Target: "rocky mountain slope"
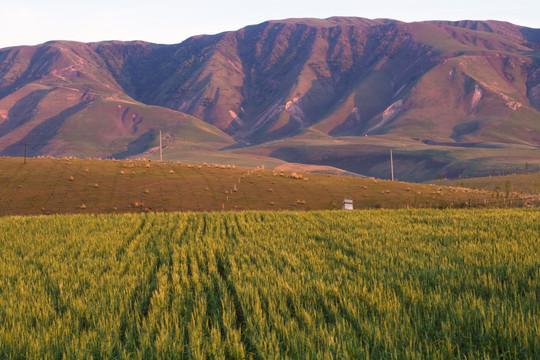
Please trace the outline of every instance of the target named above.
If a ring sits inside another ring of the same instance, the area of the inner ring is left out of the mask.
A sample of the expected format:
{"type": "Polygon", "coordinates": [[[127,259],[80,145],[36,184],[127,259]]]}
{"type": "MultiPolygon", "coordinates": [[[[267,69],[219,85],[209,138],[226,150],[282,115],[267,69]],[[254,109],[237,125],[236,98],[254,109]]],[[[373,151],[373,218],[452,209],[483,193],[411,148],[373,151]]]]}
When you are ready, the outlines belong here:
{"type": "Polygon", "coordinates": [[[160,45],[141,42],[106,42],[86,44],[70,42],[53,42],[34,47],[17,47],[0,50],[0,155],[19,155],[22,143],[28,143],[32,154],[128,157],[151,151],[157,145],[157,130],[163,130],[170,153],[187,149],[194,151],[219,151],[233,157],[257,155],[295,162],[336,166],[370,175],[387,177],[387,149],[394,148],[403,165],[403,178],[419,180],[441,173],[450,176],[485,173],[494,168],[538,161],[540,144],[540,30],[494,21],[433,22],[405,23],[387,19],[332,18],[271,21],[212,36],[196,36],[176,45],[160,45]],[[244,148],[230,150],[234,143],[244,148]]]}

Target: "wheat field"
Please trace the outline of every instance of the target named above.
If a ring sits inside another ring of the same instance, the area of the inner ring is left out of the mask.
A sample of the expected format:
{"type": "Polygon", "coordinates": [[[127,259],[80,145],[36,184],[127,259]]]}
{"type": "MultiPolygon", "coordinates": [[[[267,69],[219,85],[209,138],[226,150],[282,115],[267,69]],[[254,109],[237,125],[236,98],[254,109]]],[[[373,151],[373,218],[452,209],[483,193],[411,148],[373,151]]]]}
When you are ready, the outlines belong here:
{"type": "Polygon", "coordinates": [[[532,209],[455,210],[377,210],[361,211],[176,213],[108,215],[66,215],[0,218],[0,359],[106,358],[145,359],[157,358],[200,359],[354,358],[361,359],[540,359],[540,241],[540,211],[532,209]]]}

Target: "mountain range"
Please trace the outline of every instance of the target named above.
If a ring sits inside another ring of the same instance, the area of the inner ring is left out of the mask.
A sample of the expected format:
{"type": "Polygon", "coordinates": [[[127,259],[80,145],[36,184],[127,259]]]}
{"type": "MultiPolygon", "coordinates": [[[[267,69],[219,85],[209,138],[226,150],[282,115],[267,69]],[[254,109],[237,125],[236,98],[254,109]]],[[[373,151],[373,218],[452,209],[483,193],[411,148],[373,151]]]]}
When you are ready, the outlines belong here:
{"type": "Polygon", "coordinates": [[[267,22],[215,35],[195,36],[175,45],[112,41],[93,43],[53,41],[37,46],[23,46],[0,49],[0,156],[22,156],[25,145],[29,156],[69,156],[101,158],[156,157],[161,130],[165,160],[221,162],[252,166],[261,164],[273,167],[296,163],[329,166],[353,173],[389,178],[389,150],[393,149],[396,176],[402,180],[424,181],[437,176],[456,177],[488,174],[506,169],[540,164],[540,30],[496,21],[434,21],[407,23],[394,20],[335,17],[327,19],[291,19],[267,22]]]}

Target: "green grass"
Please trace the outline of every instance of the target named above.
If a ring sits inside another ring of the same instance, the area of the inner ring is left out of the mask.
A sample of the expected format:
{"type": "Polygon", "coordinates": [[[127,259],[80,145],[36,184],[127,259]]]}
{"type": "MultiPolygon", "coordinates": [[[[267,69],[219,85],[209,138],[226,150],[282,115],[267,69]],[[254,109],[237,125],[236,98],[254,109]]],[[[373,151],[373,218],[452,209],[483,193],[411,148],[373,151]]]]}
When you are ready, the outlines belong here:
{"type": "Polygon", "coordinates": [[[491,192],[459,188],[319,174],[297,174],[268,170],[241,168],[225,164],[192,165],[174,162],[163,162],[63,159],[28,159],[25,165],[22,158],[0,158],[0,216],[70,213],[111,213],[142,212],[246,210],[319,210],[340,208],[344,198],[354,199],[355,208],[462,207],[471,201],[472,206],[491,207],[523,205],[518,193],[503,199],[491,192]]]}
{"type": "Polygon", "coordinates": [[[0,217],[0,359],[82,358],[252,358],[259,359],[290,358],[423,359],[536,359],[540,357],[540,307],[537,294],[540,286],[540,214],[539,210],[387,210],[344,212],[247,212],[27,217],[0,217]]]}

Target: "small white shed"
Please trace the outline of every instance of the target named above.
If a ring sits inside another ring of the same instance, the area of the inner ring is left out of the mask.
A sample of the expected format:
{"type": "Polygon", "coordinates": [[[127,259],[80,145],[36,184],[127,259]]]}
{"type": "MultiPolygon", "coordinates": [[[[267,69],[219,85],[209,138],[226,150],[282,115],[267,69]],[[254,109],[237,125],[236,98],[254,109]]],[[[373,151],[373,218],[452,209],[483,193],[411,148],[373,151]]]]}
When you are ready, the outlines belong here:
{"type": "Polygon", "coordinates": [[[353,200],[351,199],[344,199],[343,201],[343,205],[342,209],[345,210],[353,210],[353,200]]]}

